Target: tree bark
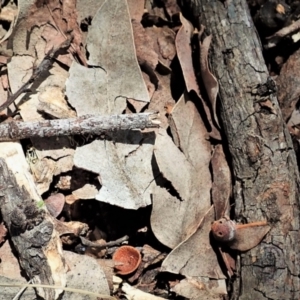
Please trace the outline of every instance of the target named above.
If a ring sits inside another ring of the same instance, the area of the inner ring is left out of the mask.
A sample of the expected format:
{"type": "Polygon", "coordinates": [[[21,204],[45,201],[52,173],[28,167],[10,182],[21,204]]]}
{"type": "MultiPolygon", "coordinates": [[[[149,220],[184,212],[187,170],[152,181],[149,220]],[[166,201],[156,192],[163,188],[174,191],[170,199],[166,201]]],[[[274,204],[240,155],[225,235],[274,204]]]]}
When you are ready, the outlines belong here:
{"type": "Polygon", "coordinates": [[[232,159],[232,165],[234,180],[235,218],[239,221],[252,222],[267,219],[272,227],[271,231],[257,247],[245,253],[241,254],[240,273],[233,284],[233,292],[230,299],[300,299],[300,256],[299,221],[299,177],[296,159],[291,139],[281,115],[276,95],[271,93],[264,102],[257,102],[257,94],[250,88],[267,82],[268,72],[262,54],[261,45],[245,0],[229,0],[224,3],[218,0],[190,0],[182,2],[184,7],[188,3],[192,9],[193,17],[206,27],[206,31],[212,34],[212,43],[209,58],[212,72],[218,80],[219,84],[220,114],[232,159]]]}
{"type": "MultiPolygon", "coordinates": [[[[0,204],[2,217],[10,234],[11,239],[18,254],[19,263],[28,276],[34,283],[38,283],[61,286],[63,288],[66,282],[65,276],[65,263],[62,257],[61,243],[58,235],[54,228],[53,220],[43,206],[44,206],[42,199],[39,203],[32,199],[25,187],[19,187],[15,177],[8,167],[3,158],[0,158],[0,184],[1,188],[0,197],[0,204]]],[[[45,289],[39,288],[37,293],[46,300],[52,300],[57,299],[63,290],[61,289],[45,289]]]]}

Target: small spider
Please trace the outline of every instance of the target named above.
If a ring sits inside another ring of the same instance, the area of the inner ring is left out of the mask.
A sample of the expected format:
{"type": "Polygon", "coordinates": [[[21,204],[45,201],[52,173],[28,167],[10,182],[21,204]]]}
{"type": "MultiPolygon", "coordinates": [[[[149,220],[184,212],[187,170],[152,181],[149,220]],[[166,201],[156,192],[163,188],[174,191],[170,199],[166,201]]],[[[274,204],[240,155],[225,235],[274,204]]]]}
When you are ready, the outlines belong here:
{"type": "Polygon", "coordinates": [[[251,93],[254,97],[255,95],[255,101],[253,102],[262,102],[267,100],[271,94],[273,94],[277,92],[277,87],[275,81],[269,76],[267,80],[267,82],[258,84],[247,90],[247,92],[251,93]]]}

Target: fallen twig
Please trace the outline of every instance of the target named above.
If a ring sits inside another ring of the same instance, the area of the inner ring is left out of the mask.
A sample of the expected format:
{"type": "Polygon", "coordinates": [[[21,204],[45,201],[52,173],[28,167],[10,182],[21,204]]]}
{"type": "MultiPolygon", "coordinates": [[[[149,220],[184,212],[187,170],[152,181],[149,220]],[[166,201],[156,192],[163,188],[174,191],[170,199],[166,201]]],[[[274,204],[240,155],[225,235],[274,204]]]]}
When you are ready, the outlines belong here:
{"type": "Polygon", "coordinates": [[[125,241],[127,241],[129,238],[129,236],[125,235],[125,236],[114,241],[108,242],[104,244],[100,244],[93,242],[90,241],[82,237],[80,237],[81,241],[81,243],[85,246],[96,248],[100,250],[101,249],[110,248],[108,247],[113,247],[120,244],[125,241]]]}
{"type": "Polygon", "coordinates": [[[15,93],[10,95],[7,100],[7,101],[3,103],[0,107],[0,112],[7,108],[10,105],[23,93],[29,92],[28,91],[28,89],[31,84],[39,78],[42,74],[50,69],[54,61],[54,59],[56,55],[60,49],[68,47],[70,44],[70,40],[66,40],[57,48],[52,48],[45,56],[41,62],[35,70],[27,82],[22,85],[15,93]]]}
{"type": "Polygon", "coordinates": [[[31,283],[32,285],[32,278],[27,284],[23,286],[19,292],[18,292],[12,300],[18,300],[19,298],[27,288],[31,283]]]}
{"type": "Polygon", "coordinates": [[[67,287],[62,287],[49,285],[41,284],[18,284],[0,283],[0,286],[7,287],[20,287],[25,288],[32,287],[36,288],[37,287],[41,288],[56,289],[60,289],[69,292],[77,293],[91,296],[100,297],[104,299],[107,299],[116,300],[116,298],[112,296],[103,294],[96,293],[80,289],[78,289],[67,287]]]}
{"type": "Polygon", "coordinates": [[[280,39],[290,34],[295,32],[300,29],[300,19],[290,25],[281,29],[271,36],[269,37],[267,37],[268,43],[265,47],[269,49],[275,47],[280,39]]]}
{"type": "Polygon", "coordinates": [[[0,141],[7,141],[35,137],[49,137],[53,136],[76,135],[89,134],[96,135],[107,134],[114,131],[130,130],[150,128],[159,127],[160,122],[158,119],[159,115],[155,112],[147,113],[129,114],[104,116],[87,115],[76,118],[53,120],[46,120],[35,122],[19,122],[21,121],[5,123],[0,125],[0,141]]]}

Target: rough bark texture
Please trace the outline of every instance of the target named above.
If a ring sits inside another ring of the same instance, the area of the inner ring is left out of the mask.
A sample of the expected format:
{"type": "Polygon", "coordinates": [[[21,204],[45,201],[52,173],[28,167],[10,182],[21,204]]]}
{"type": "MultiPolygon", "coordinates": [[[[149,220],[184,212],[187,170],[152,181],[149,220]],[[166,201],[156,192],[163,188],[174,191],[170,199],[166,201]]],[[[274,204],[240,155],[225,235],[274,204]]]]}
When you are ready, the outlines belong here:
{"type": "Polygon", "coordinates": [[[299,192],[297,164],[290,136],[283,121],[275,93],[268,96],[269,102],[257,102],[257,94],[250,87],[267,82],[268,72],[262,56],[261,45],[255,29],[245,0],[226,1],[226,4],[216,0],[191,0],[182,2],[184,8],[189,4],[195,18],[201,22],[212,35],[212,44],[209,58],[212,72],[216,77],[220,85],[220,114],[232,159],[234,178],[235,215],[237,220],[252,222],[267,219],[273,228],[260,245],[241,255],[240,274],[234,284],[232,299],[300,299],[299,282],[300,270],[299,207],[299,192]]]}
{"type": "Polygon", "coordinates": [[[111,133],[115,131],[130,130],[158,127],[160,122],[158,120],[158,113],[141,113],[137,114],[118,115],[104,116],[98,116],[88,115],[75,118],[56,120],[46,120],[35,122],[11,122],[0,125],[0,141],[5,141],[35,137],[46,137],[68,135],[91,134],[95,134],[97,135],[111,133]]]}
{"type": "MultiPolygon", "coordinates": [[[[19,262],[22,268],[33,282],[52,285],[64,286],[66,282],[64,271],[60,269],[62,260],[61,251],[61,246],[59,238],[54,229],[54,225],[52,220],[43,208],[38,208],[39,203],[32,199],[25,188],[21,189],[18,185],[14,176],[7,166],[4,160],[0,158],[0,204],[2,217],[10,233],[11,239],[18,254],[19,262]]],[[[40,296],[47,300],[52,300],[57,299],[62,290],[44,289],[38,289],[40,296]]],[[[41,206],[44,202],[41,200],[41,206]]]]}

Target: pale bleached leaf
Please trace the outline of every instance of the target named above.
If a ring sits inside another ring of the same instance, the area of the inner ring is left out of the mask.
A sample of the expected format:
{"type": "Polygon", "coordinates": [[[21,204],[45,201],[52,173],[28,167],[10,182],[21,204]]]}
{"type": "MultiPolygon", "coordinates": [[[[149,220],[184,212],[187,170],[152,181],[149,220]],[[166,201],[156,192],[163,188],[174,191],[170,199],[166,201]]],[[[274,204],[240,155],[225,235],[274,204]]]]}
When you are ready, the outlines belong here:
{"type": "MultiPolygon", "coordinates": [[[[64,251],[64,257],[69,268],[67,275],[68,286],[97,293],[105,294],[106,295],[110,295],[110,292],[108,282],[104,272],[98,263],[96,259],[86,255],[81,255],[68,251],[64,251]],[[93,274],[93,276],[89,275],[93,274]]],[[[62,300],[81,300],[86,299],[86,295],[80,294],[76,292],[65,292],[62,297],[62,300]]]]}
{"type": "Polygon", "coordinates": [[[160,170],[165,178],[170,181],[172,185],[179,194],[180,197],[184,200],[188,198],[190,193],[191,182],[191,166],[184,155],[176,146],[173,142],[171,138],[165,130],[160,130],[158,133],[156,138],[154,152],[156,160],[160,170]],[[180,171],[179,173],[178,166],[180,166],[180,171]]]}
{"type": "MultiPolygon", "coordinates": [[[[87,38],[87,48],[89,52],[89,64],[95,66],[99,66],[106,72],[107,82],[107,100],[109,103],[110,113],[121,113],[124,109],[126,105],[126,98],[130,98],[142,101],[149,102],[149,97],[147,89],[142,77],[141,72],[136,57],[130,17],[126,0],[117,0],[115,1],[105,1],[97,12],[92,21],[87,38]]],[[[94,83],[97,82],[97,79],[91,78],[94,83]]]]}
{"type": "Polygon", "coordinates": [[[103,69],[99,68],[87,68],[75,62],[73,62],[70,68],[69,73],[69,77],[66,82],[66,93],[68,97],[68,101],[76,110],[78,116],[89,114],[110,114],[111,111],[108,99],[107,84],[107,78],[106,73],[103,69]]]}
{"type": "Polygon", "coordinates": [[[154,133],[143,134],[138,131],[132,131],[130,132],[122,132],[117,139],[116,135],[113,141],[95,141],[88,145],[76,149],[74,160],[76,166],[91,171],[100,175],[100,182],[102,186],[96,198],[97,200],[129,209],[137,209],[151,204],[150,196],[151,192],[151,185],[154,182],[151,161],[153,151],[154,137],[154,133]]]}

